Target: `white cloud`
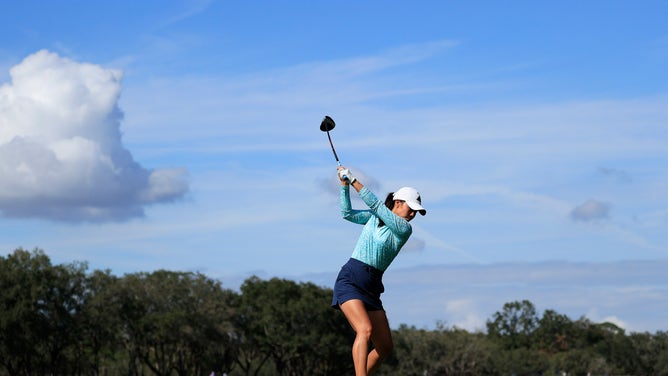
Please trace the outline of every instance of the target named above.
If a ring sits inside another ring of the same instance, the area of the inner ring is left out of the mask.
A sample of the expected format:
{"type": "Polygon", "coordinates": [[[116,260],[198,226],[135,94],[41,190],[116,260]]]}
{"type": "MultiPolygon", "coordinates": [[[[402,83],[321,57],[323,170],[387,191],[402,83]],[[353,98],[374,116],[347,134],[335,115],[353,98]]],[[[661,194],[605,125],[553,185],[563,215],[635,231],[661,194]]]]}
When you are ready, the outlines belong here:
{"type": "Polygon", "coordinates": [[[454,327],[465,329],[472,331],[482,330],[485,326],[485,318],[480,316],[479,308],[476,305],[472,299],[454,299],[446,302],[445,313],[451,319],[448,323],[454,327]]]}
{"type": "Polygon", "coordinates": [[[43,49],[27,58],[10,70],[10,82],[0,86],[0,212],[7,217],[24,218],[28,217],[70,221],[97,221],[122,220],[143,215],[143,206],[178,199],[188,190],[184,169],[147,169],[139,165],[122,143],[120,126],[123,115],[118,105],[121,88],[122,72],[92,64],[75,62],[43,49]]]}

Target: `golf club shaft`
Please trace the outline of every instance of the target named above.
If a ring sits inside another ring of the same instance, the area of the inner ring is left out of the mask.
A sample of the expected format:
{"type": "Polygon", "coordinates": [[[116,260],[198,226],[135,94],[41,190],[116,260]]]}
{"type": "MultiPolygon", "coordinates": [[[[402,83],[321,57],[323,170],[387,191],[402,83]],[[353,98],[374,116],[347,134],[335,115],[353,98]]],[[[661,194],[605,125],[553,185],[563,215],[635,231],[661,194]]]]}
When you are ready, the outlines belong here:
{"type": "MultiPolygon", "coordinates": [[[[327,133],[327,134],[330,144],[331,147],[336,160],[339,167],[341,166],[338,156],[336,152],[328,130],[327,133]]],[[[343,178],[344,180],[348,180],[347,176],[344,175],[343,178]]]]}
{"type": "Polygon", "coordinates": [[[336,152],[328,130],[327,133],[327,134],[330,144],[331,147],[336,160],[340,167],[340,165],[341,165],[338,157],[336,152]]]}

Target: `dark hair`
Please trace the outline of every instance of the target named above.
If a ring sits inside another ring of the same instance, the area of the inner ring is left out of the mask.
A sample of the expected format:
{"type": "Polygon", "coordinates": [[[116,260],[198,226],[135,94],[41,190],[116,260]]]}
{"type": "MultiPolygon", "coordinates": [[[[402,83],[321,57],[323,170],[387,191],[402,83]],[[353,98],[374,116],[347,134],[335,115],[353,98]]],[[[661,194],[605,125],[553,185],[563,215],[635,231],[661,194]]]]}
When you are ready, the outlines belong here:
{"type": "MultiPolygon", "coordinates": [[[[392,210],[394,206],[394,192],[390,192],[387,196],[384,203],[386,207],[392,210]]],[[[384,226],[384,222],[379,217],[379,222],[378,227],[380,227],[384,226]]]]}
{"type": "Polygon", "coordinates": [[[390,192],[386,197],[385,202],[384,202],[386,207],[387,207],[391,210],[393,209],[394,205],[394,192],[390,192]]]}

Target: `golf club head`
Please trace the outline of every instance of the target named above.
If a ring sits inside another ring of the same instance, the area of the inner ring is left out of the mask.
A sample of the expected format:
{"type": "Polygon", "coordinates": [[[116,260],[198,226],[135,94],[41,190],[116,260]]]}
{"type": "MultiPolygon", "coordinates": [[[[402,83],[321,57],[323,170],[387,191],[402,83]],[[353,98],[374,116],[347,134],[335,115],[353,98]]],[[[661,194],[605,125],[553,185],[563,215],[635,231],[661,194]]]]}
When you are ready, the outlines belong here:
{"type": "Polygon", "coordinates": [[[329,116],[325,116],[320,125],[320,130],[324,132],[328,132],[333,129],[335,128],[335,124],[334,120],[330,117],[329,116]]]}

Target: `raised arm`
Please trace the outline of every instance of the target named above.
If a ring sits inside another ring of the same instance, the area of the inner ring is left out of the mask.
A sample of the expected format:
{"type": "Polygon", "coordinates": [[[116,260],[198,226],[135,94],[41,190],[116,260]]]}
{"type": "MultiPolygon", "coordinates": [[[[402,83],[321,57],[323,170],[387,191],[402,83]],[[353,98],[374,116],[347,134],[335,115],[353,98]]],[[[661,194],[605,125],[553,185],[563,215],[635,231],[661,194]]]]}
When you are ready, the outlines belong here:
{"type": "Polygon", "coordinates": [[[340,193],[340,204],[341,214],[343,218],[351,222],[358,224],[365,224],[373,214],[368,210],[356,210],[352,209],[351,200],[350,202],[349,185],[347,184],[341,186],[340,193]]]}
{"type": "MultiPolygon", "coordinates": [[[[404,238],[408,238],[412,232],[412,228],[409,222],[393,213],[389,208],[370,191],[357,179],[353,177],[348,170],[343,167],[338,167],[339,172],[344,171],[344,174],[350,178],[347,180],[340,178],[342,186],[342,195],[345,190],[348,205],[350,205],[349,188],[350,185],[360,194],[360,198],[364,201],[373,213],[384,222],[388,229],[398,236],[404,238]]],[[[342,213],[343,211],[343,200],[342,202],[342,213]]],[[[344,215],[344,218],[351,220],[344,215]]],[[[351,208],[351,212],[355,212],[351,208]]]]}

